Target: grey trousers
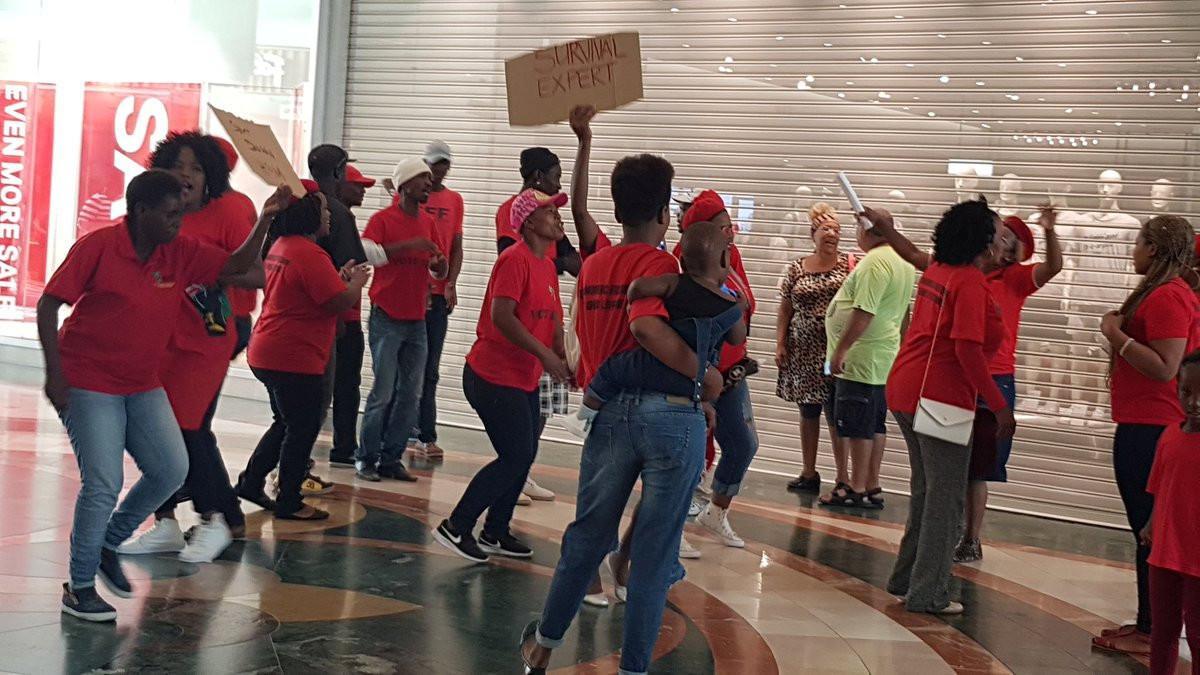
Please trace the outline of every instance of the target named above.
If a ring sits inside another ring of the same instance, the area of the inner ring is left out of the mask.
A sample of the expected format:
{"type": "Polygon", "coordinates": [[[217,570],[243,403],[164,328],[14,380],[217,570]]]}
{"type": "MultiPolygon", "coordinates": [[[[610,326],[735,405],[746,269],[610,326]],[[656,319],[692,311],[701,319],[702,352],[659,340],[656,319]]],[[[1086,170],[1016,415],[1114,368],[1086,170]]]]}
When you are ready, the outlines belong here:
{"type": "Polygon", "coordinates": [[[943,609],[951,602],[950,585],[953,557],[964,506],[970,459],[970,448],[916,433],[913,429],[913,416],[901,413],[893,413],[908,447],[911,470],[911,503],[905,530],[894,569],[887,588],[890,594],[907,597],[907,610],[914,612],[930,612],[943,609]]]}

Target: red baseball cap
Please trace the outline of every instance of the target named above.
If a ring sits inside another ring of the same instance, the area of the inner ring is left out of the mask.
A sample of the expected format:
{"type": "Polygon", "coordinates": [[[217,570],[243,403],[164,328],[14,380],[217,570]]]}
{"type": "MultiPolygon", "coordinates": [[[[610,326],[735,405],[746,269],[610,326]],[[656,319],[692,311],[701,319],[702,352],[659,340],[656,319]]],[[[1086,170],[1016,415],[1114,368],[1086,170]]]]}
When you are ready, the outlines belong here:
{"type": "Polygon", "coordinates": [[[685,230],[695,223],[708,221],[720,213],[727,210],[724,202],[718,193],[712,190],[705,190],[696,195],[688,209],[684,214],[680,224],[681,229],[685,230]]]}
{"type": "Polygon", "coordinates": [[[224,155],[227,161],[230,171],[232,171],[238,162],[239,156],[233,144],[227,139],[217,136],[212,136],[224,155]]]}
{"type": "Polygon", "coordinates": [[[1024,249],[1020,262],[1024,262],[1028,260],[1033,256],[1035,245],[1033,234],[1027,224],[1020,218],[1016,216],[1008,216],[1003,219],[1002,223],[1012,232],[1023,245],[1024,249]]]}
{"type": "Polygon", "coordinates": [[[519,231],[530,215],[539,208],[546,205],[552,205],[556,208],[564,206],[568,200],[568,196],[561,192],[554,195],[547,195],[535,189],[526,189],[517,195],[510,208],[510,221],[519,231]]]}
{"type": "Polygon", "coordinates": [[[367,188],[373,187],[376,183],[375,179],[363,175],[359,169],[352,164],[347,164],[345,171],[345,181],[357,184],[367,188]]]}

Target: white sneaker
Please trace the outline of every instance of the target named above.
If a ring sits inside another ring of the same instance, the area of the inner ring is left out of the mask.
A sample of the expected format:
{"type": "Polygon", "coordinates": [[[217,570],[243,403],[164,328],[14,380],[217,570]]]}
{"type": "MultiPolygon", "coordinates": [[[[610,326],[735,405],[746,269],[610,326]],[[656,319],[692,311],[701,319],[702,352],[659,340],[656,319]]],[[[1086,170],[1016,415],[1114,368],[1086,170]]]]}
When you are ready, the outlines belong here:
{"type": "Polygon", "coordinates": [[[707,503],[707,502],[698,496],[693,496],[689,507],[688,516],[690,518],[695,518],[703,511],[707,503]]]}
{"type": "Polygon", "coordinates": [[[703,513],[697,518],[696,523],[717,535],[727,547],[745,548],[745,541],[737,535],[728,522],[728,509],[719,507],[714,504],[710,503],[703,513]]]}
{"type": "Polygon", "coordinates": [[[230,530],[221,514],[213,514],[209,520],[201,522],[196,528],[186,547],[178,556],[181,561],[191,563],[209,563],[222,554],[233,541],[232,535],[230,530]]]}
{"type": "Polygon", "coordinates": [[[611,553],[605,557],[605,563],[611,576],[613,577],[614,591],[614,595],[619,603],[623,603],[627,601],[627,597],[628,591],[627,586],[621,585],[618,580],[615,567],[613,561],[615,554],[611,553]]]}
{"type": "Polygon", "coordinates": [[[533,500],[538,501],[553,501],[555,498],[555,493],[536,484],[531,478],[527,478],[523,491],[523,493],[533,500]]]}
{"type": "Polygon", "coordinates": [[[153,527],[135,538],[126,541],[118,547],[117,552],[126,555],[135,555],[169,553],[177,553],[185,549],[186,542],[178,523],[175,519],[163,519],[156,522],[153,527]]]}
{"type": "Polygon", "coordinates": [[[679,550],[679,557],[685,559],[697,559],[701,558],[701,552],[690,544],[687,540],[686,537],[681,534],[679,550]]]}
{"type": "Polygon", "coordinates": [[[584,409],[582,406],[576,413],[565,417],[562,423],[565,428],[573,435],[581,439],[586,440],[591,430],[594,418],[596,413],[592,412],[590,416],[583,413],[584,409]]]}
{"type": "Polygon", "coordinates": [[[528,506],[532,504],[532,500],[525,494],[523,493],[518,496],[516,503],[517,506],[528,506]]]}

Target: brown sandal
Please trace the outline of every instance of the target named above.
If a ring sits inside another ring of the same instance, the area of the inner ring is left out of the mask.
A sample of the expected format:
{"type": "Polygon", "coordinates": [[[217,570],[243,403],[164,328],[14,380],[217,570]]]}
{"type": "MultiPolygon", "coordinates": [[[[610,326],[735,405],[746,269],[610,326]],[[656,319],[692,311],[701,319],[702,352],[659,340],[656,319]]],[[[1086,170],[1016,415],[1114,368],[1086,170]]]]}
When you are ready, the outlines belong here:
{"type": "Polygon", "coordinates": [[[1094,637],[1092,641],[1092,647],[1105,651],[1133,655],[1149,655],[1151,651],[1150,636],[1135,630],[1131,633],[1119,636],[1102,636],[1094,637]]]}

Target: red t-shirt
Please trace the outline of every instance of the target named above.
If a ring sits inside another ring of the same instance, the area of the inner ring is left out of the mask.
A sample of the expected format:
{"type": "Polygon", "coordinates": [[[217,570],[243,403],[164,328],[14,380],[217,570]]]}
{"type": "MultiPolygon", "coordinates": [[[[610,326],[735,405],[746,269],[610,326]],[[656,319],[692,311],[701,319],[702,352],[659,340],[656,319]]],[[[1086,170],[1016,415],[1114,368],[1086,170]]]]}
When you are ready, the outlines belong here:
{"type": "Polygon", "coordinates": [[[590,251],[585,249],[581,246],[579,250],[582,260],[586,261],[587,258],[592,255],[612,246],[611,242],[602,230],[597,233],[597,239],[593,247],[590,251]]]}
{"type": "MultiPolygon", "coordinates": [[[[513,195],[498,208],[495,218],[496,234],[496,238],[497,242],[506,238],[518,242],[522,241],[523,239],[516,226],[511,221],[511,208],[513,203],[518,195],[513,195]]],[[[556,260],[557,252],[557,246],[552,246],[547,252],[547,257],[552,261],[556,260]]]]}
{"type": "Polygon", "coordinates": [[[889,410],[915,415],[918,400],[923,397],[964,408],[975,408],[979,393],[966,376],[955,350],[955,341],[961,340],[982,344],[985,359],[991,359],[1004,341],[1005,329],[999,308],[990,293],[987,281],[982,272],[974,266],[951,266],[934,262],[919,279],[911,323],[887,381],[886,394],[889,410]]]}
{"type": "MultiPolygon", "coordinates": [[[[1197,322],[1200,317],[1200,306],[1194,293],[1184,280],[1177,278],[1152,291],[1138,306],[1126,321],[1125,333],[1145,346],[1157,340],[1187,339],[1186,354],[1194,349],[1200,337],[1197,322]]],[[[1152,380],[1139,372],[1123,358],[1117,356],[1110,381],[1112,416],[1113,422],[1125,424],[1171,425],[1183,421],[1184,414],[1178,399],[1176,379],[1163,382],[1152,380]]]]}
{"type": "MultiPolygon", "coordinates": [[[[218,336],[209,334],[198,311],[186,294],[181,294],[182,308],[159,373],[160,380],[167,394],[177,420],[182,428],[190,430],[199,428],[208,409],[219,392],[237,341],[237,332],[232,321],[228,322],[225,334],[218,336]]],[[[250,200],[240,193],[230,191],[196,211],[183,216],[179,238],[193,238],[233,253],[245,242],[257,218],[250,200]]],[[[256,292],[229,287],[226,291],[234,316],[249,314],[256,301],[256,292]]]]}
{"type": "Polygon", "coordinates": [[[492,271],[477,324],[477,339],[467,357],[467,362],[477,375],[490,383],[529,392],[535,390],[545,368],[537,357],[511,343],[493,323],[491,313],[493,298],[508,298],[517,301],[516,312],[518,320],[542,344],[552,348],[562,320],[563,313],[559,293],[558,279],[553,261],[549,257],[537,258],[523,240],[501,253],[492,271]]]}
{"type": "MultiPolygon", "coordinates": [[[[423,211],[432,217],[434,222],[433,239],[445,257],[449,260],[454,239],[463,235],[464,203],[460,194],[452,189],[446,188],[439,191],[431,192],[428,201],[421,207],[423,211]]],[[[431,283],[431,293],[435,295],[444,295],[447,281],[433,279],[431,283]]]]}
{"type": "MultiPolygon", "coordinates": [[[[756,309],[756,302],[746,274],[742,257],[736,245],[732,244],[730,248],[730,274],[727,281],[729,287],[747,298],[749,305],[749,309],[744,316],[744,321],[749,329],[752,315],[756,309]]],[[[724,373],[748,356],[747,342],[735,345],[724,342],[721,349],[718,369],[724,373]]],[[[673,252],[675,258],[682,259],[682,249],[681,244],[677,244],[673,252]]]]}
{"type": "Polygon", "coordinates": [[[673,256],[650,245],[636,244],[612,246],[603,238],[604,247],[600,247],[585,260],[577,283],[576,317],[574,325],[580,348],[580,360],[576,377],[579,386],[585,389],[602,363],[611,356],[637,347],[637,343],[629,328],[631,321],[644,316],[670,318],[661,298],[645,298],[630,305],[627,300],[628,287],[635,279],[679,272],[679,264],[673,256]]]}
{"type": "MultiPolygon", "coordinates": [[[[432,278],[428,268],[431,258],[429,253],[413,249],[407,249],[391,257],[387,265],[375,269],[369,292],[370,301],[380,308],[392,319],[398,321],[424,321],[428,304],[430,285],[432,278]]],[[[434,219],[422,210],[417,216],[409,216],[397,205],[376,212],[370,219],[362,237],[382,245],[421,237],[434,239],[434,219]]]]}
{"type": "Polygon", "coordinates": [[[312,240],[302,236],[286,236],[278,239],[272,246],[264,262],[266,277],[263,310],[254,328],[248,351],[248,364],[254,368],[313,375],[323,374],[328,363],[336,331],[337,315],[326,312],[322,306],[346,290],[347,286],[333,266],[330,256],[312,240]]]}
{"type": "MultiPolygon", "coordinates": [[[[209,205],[222,204],[222,210],[228,213],[236,229],[244,228],[245,232],[241,240],[230,251],[236,250],[247,237],[258,219],[258,213],[251,199],[243,193],[231,189],[209,205]]],[[[258,289],[228,288],[227,292],[234,317],[249,317],[257,307],[258,299],[258,289]]]]}
{"type": "Polygon", "coordinates": [[[1000,347],[988,364],[992,375],[1012,375],[1015,371],[1015,354],[1022,310],[1027,298],[1040,289],[1033,276],[1037,265],[1026,265],[1014,264],[988,275],[987,279],[992,295],[999,307],[1006,331],[1000,347]]]}
{"type": "Polygon", "coordinates": [[[1196,490],[1200,483],[1200,434],[1190,434],[1183,431],[1179,424],[1173,423],[1167,427],[1159,441],[1147,489],[1155,498],[1153,520],[1153,539],[1149,561],[1151,565],[1200,578],[1200,491],[1196,490]]]}
{"type": "Polygon", "coordinates": [[[146,262],[139,261],[125,221],[90,233],[77,241],[45,287],[44,293],[75,306],[61,328],[59,346],[64,374],[71,387],[115,395],[129,395],[159,388],[159,370],[181,310],[180,293],[189,284],[214,285],[230,254],[193,238],[177,237],[174,241],[158,247],[146,262]]]}

